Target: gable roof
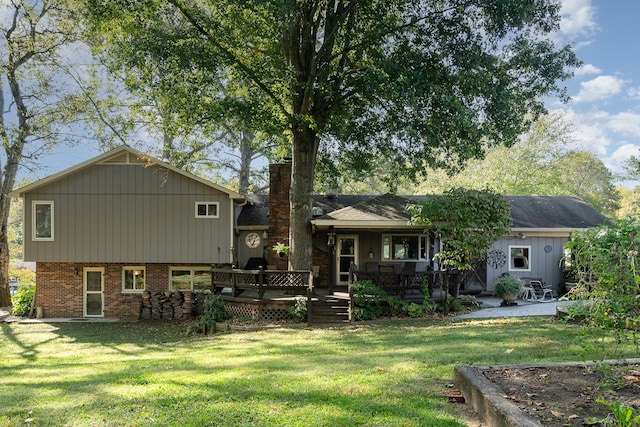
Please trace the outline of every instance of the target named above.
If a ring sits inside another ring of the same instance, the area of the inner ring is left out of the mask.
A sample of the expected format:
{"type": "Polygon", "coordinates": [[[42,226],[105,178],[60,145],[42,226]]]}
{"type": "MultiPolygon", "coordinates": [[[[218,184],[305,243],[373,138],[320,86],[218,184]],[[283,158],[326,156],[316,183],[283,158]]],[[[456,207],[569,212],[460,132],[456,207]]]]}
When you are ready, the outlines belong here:
{"type": "Polygon", "coordinates": [[[245,197],[234,191],[192,174],[134,149],[126,145],[122,145],[86,161],[52,175],[19,188],[12,191],[9,196],[15,198],[21,197],[25,194],[71,174],[98,164],[129,164],[154,165],[162,167],[201,183],[211,188],[228,195],[230,199],[244,201],[245,197]]]}
{"type": "Polygon", "coordinates": [[[584,229],[602,224],[607,218],[579,198],[568,196],[506,196],[505,199],[509,201],[512,211],[512,229],[584,229]]]}
{"type": "MultiPolygon", "coordinates": [[[[410,218],[404,209],[407,203],[418,202],[430,196],[402,196],[390,194],[382,195],[337,195],[331,196],[313,195],[313,204],[318,213],[311,221],[315,226],[322,228],[333,226],[344,228],[380,228],[397,227],[408,228],[407,223],[410,218]]],[[[512,226],[513,231],[528,230],[566,232],[592,227],[602,224],[606,219],[602,214],[578,198],[567,196],[504,196],[511,206],[512,226]]],[[[243,208],[238,219],[239,228],[261,227],[266,228],[269,220],[268,215],[269,195],[248,196],[248,203],[243,208]]]]}

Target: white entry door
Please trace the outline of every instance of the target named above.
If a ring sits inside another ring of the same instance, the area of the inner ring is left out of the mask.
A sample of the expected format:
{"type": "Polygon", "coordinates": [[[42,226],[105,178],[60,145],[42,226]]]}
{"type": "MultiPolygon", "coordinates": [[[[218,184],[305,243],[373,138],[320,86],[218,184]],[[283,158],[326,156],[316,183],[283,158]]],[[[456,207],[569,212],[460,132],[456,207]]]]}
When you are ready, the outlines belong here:
{"type": "Polygon", "coordinates": [[[104,269],[100,268],[85,268],[83,273],[84,291],[84,317],[104,317],[104,269]]]}
{"type": "Polygon", "coordinates": [[[347,285],[349,277],[349,269],[352,263],[355,264],[358,258],[358,236],[354,235],[337,236],[336,255],[336,283],[339,285],[347,285]]]}

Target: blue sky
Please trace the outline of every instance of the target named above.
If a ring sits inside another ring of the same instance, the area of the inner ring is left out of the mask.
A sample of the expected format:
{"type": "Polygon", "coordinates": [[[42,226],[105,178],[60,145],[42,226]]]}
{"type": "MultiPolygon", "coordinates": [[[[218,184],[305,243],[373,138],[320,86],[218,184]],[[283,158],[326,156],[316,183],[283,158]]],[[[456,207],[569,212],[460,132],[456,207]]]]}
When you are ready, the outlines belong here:
{"type": "MultiPolygon", "coordinates": [[[[572,100],[569,104],[562,104],[554,100],[549,100],[547,106],[551,111],[560,110],[564,111],[568,120],[573,124],[576,147],[595,153],[611,171],[618,173],[622,171],[623,162],[632,155],[640,155],[640,21],[640,0],[562,0],[562,27],[555,37],[559,42],[573,42],[577,54],[585,65],[576,72],[575,77],[565,83],[572,100]]],[[[69,149],[58,148],[42,159],[42,167],[36,171],[24,172],[20,175],[38,179],[88,159],[100,153],[95,146],[82,145],[69,149]]]]}
{"type": "Polygon", "coordinates": [[[561,105],[553,101],[548,102],[549,110],[563,110],[574,127],[576,144],[583,149],[596,154],[612,172],[621,172],[623,162],[632,155],[640,156],[640,22],[640,0],[563,0],[563,19],[559,38],[573,42],[577,55],[585,63],[576,73],[575,77],[566,83],[572,100],[568,105],[561,105]]]}

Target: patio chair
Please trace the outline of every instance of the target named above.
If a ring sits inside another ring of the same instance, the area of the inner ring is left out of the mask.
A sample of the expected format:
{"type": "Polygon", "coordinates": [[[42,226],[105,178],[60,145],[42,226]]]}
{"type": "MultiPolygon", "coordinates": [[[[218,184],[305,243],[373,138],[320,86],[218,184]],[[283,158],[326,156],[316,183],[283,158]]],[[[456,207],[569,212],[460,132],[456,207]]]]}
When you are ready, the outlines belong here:
{"type": "MultiPolygon", "coordinates": [[[[540,281],[536,280],[529,281],[529,285],[533,291],[533,298],[532,300],[536,301],[545,302],[549,302],[555,300],[555,298],[553,295],[553,289],[549,286],[544,284],[540,281]]],[[[525,291],[526,293],[526,286],[525,291]]]]}

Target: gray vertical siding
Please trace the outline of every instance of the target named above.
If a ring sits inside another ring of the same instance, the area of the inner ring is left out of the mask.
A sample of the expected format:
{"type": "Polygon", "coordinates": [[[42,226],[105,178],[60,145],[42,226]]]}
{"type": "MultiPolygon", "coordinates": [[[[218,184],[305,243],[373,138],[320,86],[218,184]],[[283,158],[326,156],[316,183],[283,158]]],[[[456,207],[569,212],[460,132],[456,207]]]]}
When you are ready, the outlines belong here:
{"type": "Polygon", "coordinates": [[[229,261],[232,222],[229,195],[190,178],[158,166],[144,167],[138,164],[114,165],[96,165],[61,178],[25,195],[25,259],[30,261],[69,262],[205,263],[229,261]],[[31,241],[31,204],[33,200],[54,200],[54,242],[31,241]],[[194,213],[195,201],[219,202],[219,219],[196,219],[194,213]]]}
{"type": "Polygon", "coordinates": [[[502,239],[492,245],[492,249],[502,250],[507,256],[507,264],[501,268],[495,269],[487,265],[487,285],[489,290],[492,290],[492,282],[502,273],[507,272],[518,277],[537,277],[542,278],[545,283],[552,286],[557,290],[561,281],[561,271],[559,267],[559,263],[563,255],[563,246],[569,239],[565,237],[528,237],[524,239],[508,238],[502,239]],[[509,246],[522,246],[531,246],[530,263],[531,271],[527,272],[523,271],[508,271],[509,255],[509,246]],[[548,245],[552,247],[551,252],[547,253],[543,249],[548,245]]]}

